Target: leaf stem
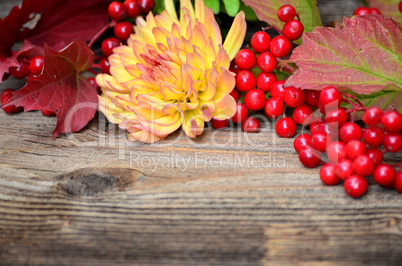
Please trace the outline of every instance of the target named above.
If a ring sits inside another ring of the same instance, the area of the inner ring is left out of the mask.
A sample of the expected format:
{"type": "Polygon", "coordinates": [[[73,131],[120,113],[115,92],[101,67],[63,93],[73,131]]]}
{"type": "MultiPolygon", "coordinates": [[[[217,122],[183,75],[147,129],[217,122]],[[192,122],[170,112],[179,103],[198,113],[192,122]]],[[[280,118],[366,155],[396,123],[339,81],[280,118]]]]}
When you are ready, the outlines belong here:
{"type": "Polygon", "coordinates": [[[281,71],[283,70],[291,74],[292,74],[297,70],[286,63],[285,63],[283,59],[277,58],[278,63],[280,63],[277,65],[280,65],[280,69],[281,71]]]}

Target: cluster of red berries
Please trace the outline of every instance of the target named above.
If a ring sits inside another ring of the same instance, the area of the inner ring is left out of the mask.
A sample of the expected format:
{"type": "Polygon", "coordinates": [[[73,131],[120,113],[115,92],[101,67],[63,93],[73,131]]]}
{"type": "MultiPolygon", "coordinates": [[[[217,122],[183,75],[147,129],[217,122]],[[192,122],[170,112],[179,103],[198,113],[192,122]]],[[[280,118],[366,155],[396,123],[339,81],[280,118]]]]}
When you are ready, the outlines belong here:
{"type": "MultiPolygon", "coordinates": [[[[248,132],[258,132],[260,128],[260,123],[258,119],[248,114],[264,109],[266,116],[271,119],[275,119],[282,115],[286,105],[295,108],[301,107],[306,102],[306,92],[293,87],[284,88],[284,80],[278,81],[274,70],[276,69],[279,58],[287,57],[292,50],[292,40],[296,40],[300,38],[304,30],[302,23],[294,18],[298,16],[294,7],[290,5],[285,5],[280,7],[277,14],[279,19],[285,23],[282,33],[284,34],[271,38],[265,31],[258,31],[252,37],[250,42],[251,48],[242,49],[237,54],[229,69],[236,74],[236,87],[231,93],[232,97],[237,101],[237,111],[231,120],[235,123],[240,124],[243,131],[248,132]],[[256,77],[253,73],[259,73],[256,77]]],[[[278,121],[277,126],[277,133],[282,136],[292,137],[296,131],[296,125],[292,118],[285,118],[278,121]]],[[[212,126],[217,129],[229,126],[229,121],[225,120],[222,121],[213,119],[211,122],[212,126]]],[[[303,107],[297,112],[301,115],[307,109],[303,107]]],[[[303,119],[298,117],[298,122],[303,119]]]]}
{"type": "Polygon", "coordinates": [[[131,21],[122,21],[125,19],[134,19],[139,16],[148,14],[154,6],[154,0],[125,0],[124,3],[115,1],[109,4],[108,11],[109,17],[112,19],[114,27],[114,33],[115,37],[111,37],[104,40],[101,45],[101,49],[104,56],[99,63],[99,67],[102,73],[110,74],[110,65],[107,57],[113,53],[113,49],[119,46],[121,42],[125,43],[134,30],[131,21]]]}
{"type": "MultiPolygon", "coordinates": [[[[362,128],[357,124],[349,121],[349,112],[340,106],[342,101],[347,101],[335,87],[326,87],[320,93],[318,99],[318,108],[325,117],[314,120],[310,125],[310,134],[301,134],[294,140],[294,148],[299,154],[299,159],[304,166],[310,168],[319,166],[325,153],[329,161],[321,167],[320,176],[323,183],[327,185],[336,185],[344,180],[344,187],[347,194],[355,198],[360,197],[366,193],[368,186],[367,177],[373,175],[374,182],[386,188],[395,188],[402,193],[402,173],[395,170],[393,166],[382,162],[384,152],[398,153],[402,151],[402,116],[397,110],[391,110],[385,113],[378,107],[374,107],[364,110],[363,121],[367,128],[362,128]]],[[[396,166],[401,170],[401,164],[396,166]]],[[[361,111],[365,108],[358,107],[361,111]]]]}

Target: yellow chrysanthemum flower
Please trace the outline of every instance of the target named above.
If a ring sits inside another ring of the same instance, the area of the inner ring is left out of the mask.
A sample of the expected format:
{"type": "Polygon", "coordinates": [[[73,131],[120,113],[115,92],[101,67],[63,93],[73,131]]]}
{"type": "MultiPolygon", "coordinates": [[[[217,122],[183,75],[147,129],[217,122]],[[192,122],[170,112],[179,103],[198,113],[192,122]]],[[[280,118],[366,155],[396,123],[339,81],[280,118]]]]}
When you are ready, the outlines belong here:
{"type": "Polygon", "coordinates": [[[178,18],[174,6],[173,0],[165,0],[166,10],[159,15],[148,14],[145,21],[141,16],[136,19],[135,34],[131,35],[126,45],[119,46],[113,50],[113,54],[109,58],[111,75],[105,74],[100,74],[95,78],[103,93],[99,98],[99,110],[104,113],[109,121],[118,125],[129,132],[129,140],[151,143],[163,139],[176,130],[181,126],[187,136],[193,138],[202,133],[204,129],[204,123],[214,118],[219,119],[229,119],[235,114],[236,104],[234,100],[229,94],[235,86],[234,74],[229,71],[230,62],[235,56],[242,44],[246,30],[245,14],[241,11],[236,17],[223,45],[220,29],[211,10],[205,6],[203,0],[195,0],[195,10],[189,0],[180,0],[181,7],[180,18],[178,18]]]}

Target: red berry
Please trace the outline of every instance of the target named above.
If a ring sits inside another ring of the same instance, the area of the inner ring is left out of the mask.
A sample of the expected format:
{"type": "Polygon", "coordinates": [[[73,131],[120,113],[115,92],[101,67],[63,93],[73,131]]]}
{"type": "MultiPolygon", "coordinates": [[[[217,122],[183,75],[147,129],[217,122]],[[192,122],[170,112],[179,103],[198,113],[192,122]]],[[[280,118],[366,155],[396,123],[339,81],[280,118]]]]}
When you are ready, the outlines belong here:
{"type": "Polygon", "coordinates": [[[320,118],[312,121],[310,125],[310,132],[312,135],[317,133],[320,132],[324,132],[329,133],[328,126],[325,121],[325,120],[320,118]]]}
{"type": "Polygon", "coordinates": [[[384,114],[381,119],[381,122],[386,132],[391,133],[399,133],[402,129],[402,115],[397,111],[395,109],[384,114]]]}
{"type": "Polygon", "coordinates": [[[334,110],[330,110],[326,112],[326,117],[325,119],[327,124],[331,127],[335,128],[339,128],[343,126],[348,120],[348,116],[344,108],[341,107],[334,110]]]}
{"type": "Polygon", "coordinates": [[[275,73],[271,72],[261,72],[257,77],[256,83],[257,81],[257,87],[266,93],[269,92],[271,87],[273,83],[277,81],[277,77],[276,77],[275,73]]]}
{"type": "Polygon", "coordinates": [[[346,158],[346,146],[343,142],[337,141],[330,143],[327,149],[327,156],[328,158],[331,162],[336,164],[337,163],[341,160],[346,158]]]}
{"type": "Polygon", "coordinates": [[[351,160],[347,159],[341,159],[335,166],[336,175],[342,180],[345,180],[350,176],[354,174],[353,166],[353,162],[351,160]]]}
{"type": "Polygon", "coordinates": [[[382,128],[375,126],[374,127],[366,128],[364,132],[363,133],[363,138],[364,140],[369,146],[374,147],[378,147],[382,144],[384,135],[384,132],[382,128]]]}
{"type": "Polygon", "coordinates": [[[368,9],[370,8],[364,7],[360,7],[356,8],[353,14],[353,15],[357,15],[359,16],[364,15],[371,14],[370,10],[368,9]]]}
{"type": "Polygon", "coordinates": [[[286,117],[278,120],[275,126],[276,133],[281,137],[286,138],[290,138],[294,136],[296,132],[296,124],[292,118],[286,117]]]}
{"type": "Polygon", "coordinates": [[[108,60],[109,59],[104,58],[100,61],[99,65],[100,65],[101,72],[106,74],[110,74],[110,64],[108,60]]]}
{"type": "Polygon", "coordinates": [[[396,172],[394,168],[388,164],[379,164],[375,169],[373,176],[374,181],[378,184],[385,186],[390,185],[388,184],[393,184],[396,176],[396,172]]]}
{"type": "Polygon", "coordinates": [[[286,22],[283,28],[283,34],[287,39],[291,40],[295,40],[299,39],[302,35],[304,30],[304,26],[303,25],[300,21],[296,20],[291,20],[287,22],[286,22]]]}
{"type": "Polygon", "coordinates": [[[313,112],[312,108],[308,105],[304,105],[297,107],[293,112],[293,118],[296,123],[302,125],[306,125],[310,124],[313,119],[313,112]]]}
{"type": "Polygon", "coordinates": [[[276,67],[277,63],[277,59],[269,52],[265,52],[260,54],[257,60],[258,67],[264,72],[272,72],[276,67]]]}
{"type": "Polygon", "coordinates": [[[8,114],[12,114],[21,112],[24,109],[21,107],[16,107],[15,105],[11,105],[4,107],[4,106],[13,96],[13,94],[15,90],[11,89],[7,89],[2,92],[0,97],[1,101],[2,109],[8,114]]]}
{"type": "Polygon", "coordinates": [[[229,126],[229,120],[225,119],[226,120],[221,120],[212,118],[211,121],[211,126],[216,129],[221,129],[225,128],[229,126]]]}
{"type": "Polygon", "coordinates": [[[251,71],[247,70],[241,70],[236,76],[236,86],[238,90],[242,92],[246,92],[256,87],[256,79],[254,75],[251,71]]]}
{"type": "MultiPolygon", "coordinates": [[[[396,189],[399,193],[402,193],[402,172],[400,172],[396,174],[396,179],[395,177],[394,185],[396,189]]],[[[402,4],[401,6],[402,0],[400,3],[400,10],[402,10],[402,4]]],[[[402,11],[401,12],[402,14],[402,11]]]]}
{"type": "Polygon", "coordinates": [[[24,61],[22,61],[18,67],[10,67],[9,71],[12,76],[17,79],[22,79],[26,78],[30,71],[30,64],[24,61]]]}
{"type": "Polygon", "coordinates": [[[399,12],[402,13],[402,0],[399,2],[398,9],[399,7],[399,12]]]}
{"type": "Polygon", "coordinates": [[[320,93],[320,91],[314,90],[306,90],[306,103],[313,107],[317,107],[319,99],[320,93]]]}
{"type": "Polygon", "coordinates": [[[301,134],[295,139],[294,144],[294,148],[297,153],[298,153],[302,150],[308,147],[310,147],[311,143],[311,136],[308,134],[301,134]]]}
{"type": "Polygon", "coordinates": [[[258,89],[253,89],[249,91],[248,91],[245,97],[245,102],[244,100],[246,107],[250,110],[257,111],[263,108],[264,108],[266,101],[265,97],[265,93],[262,90],[258,89]]]}
{"type": "Polygon", "coordinates": [[[316,150],[323,153],[327,150],[327,148],[332,141],[328,134],[324,132],[319,132],[311,136],[311,147],[316,150]]]}
{"type": "Polygon", "coordinates": [[[114,31],[115,36],[121,41],[126,41],[133,32],[133,25],[130,23],[126,21],[122,22],[120,22],[115,26],[114,31]]]}
{"type": "Polygon", "coordinates": [[[296,15],[296,11],[294,7],[292,5],[288,5],[288,4],[280,7],[277,12],[278,19],[283,22],[286,22],[290,20],[293,20],[296,15]]]}
{"type": "Polygon", "coordinates": [[[283,87],[283,86],[285,82],[284,80],[281,80],[274,82],[271,86],[270,92],[272,97],[278,97],[283,99],[286,88],[283,87]]]}
{"type": "Polygon", "coordinates": [[[356,157],[353,162],[353,169],[357,175],[364,176],[368,176],[372,174],[375,168],[373,161],[371,160],[369,156],[365,154],[361,154],[356,157]]]}
{"type": "Polygon", "coordinates": [[[342,97],[340,93],[336,87],[332,86],[328,86],[323,89],[320,93],[319,99],[318,106],[320,109],[321,113],[325,114],[327,110],[333,110],[339,108],[342,101],[342,97]]]}
{"type": "Polygon", "coordinates": [[[307,168],[313,168],[317,166],[321,161],[321,155],[319,152],[315,151],[310,148],[306,148],[306,149],[301,150],[299,154],[299,159],[302,164],[307,168]]]}
{"type": "Polygon", "coordinates": [[[45,110],[41,110],[41,111],[44,116],[51,117],[56,116],[56,115],[53,111],[45,110]]]}
{"type": "Polygon", "coordinates": [[[368,183],[366,179],[358,175],[351,175],[344,183],[344,188],[346,193],[350,196],[354,198],[358,198],[362,196],[366,193],[368,187],[368,183]]]}
{"type": "Polygon", "coordinates": [[[270,46],[271,37],[265,32],[263,31],[259,31],[255,33],[254,34],[250,41],[250,43],[253,49],[258,53],[262,53],[268,51],[268,50],[270,46]]]}
{"type": "Polygon", "coordinates": [[[230,66],[229,70],[237,75],[242,69],[240,68],[236,65],[234,60],[232,60],[230,66]]]}
{"type": "Polygon", "coordinates": [[[117,38],[113,37],[112,37],[104,40],[101,45],[101,49],[103,53],[106,57],[112,54],[113,54],[113,49],[119,46],[120,46],[120,42],[117,38]]]}
{"type": "Polygon", "coordinates": [[[235,58],[235,61],[236,65],[243,69],[249,69],[253,68],[256,64],[257,60],[256,55],[251,50],[247,49],[241,49],[237,54],[235,58]]]}
{"type": "Polygon", "coordinates": [[[348,122],[340,128],[339,137],[344,143],[348,143],[349,141],[354,139],[356,140],[360,140],[362,136],[362,131],[360,127],[356,124],[352,122],[348,122]]]}
{"type": "Polygon", "coordinates": [[[264,111],[267,117],[271,119],[274,119],[281,116],[283,114],[284,110],[284,103],[282,99],[278,97],[274,97],[276,98],[271,98],[266,101],[264,111]]]}
{"type": "Polygon", "coordinates": [[[383,153],[378,149],[368,149],[366,153],[373,162],[375,167],[376,166],[378,165],[382,162],[383,158],[383,153]]]}
{"type": "Polygon", "coordinates": [[[143,14],[147,14],[153,9],[154,5],[155,5],[154,0],[137,0],[141,7],[142,13],[143,14]]]}
{"type": "Polygon", "coordinates": [[[127,0],[123,2],[126,9],[127,17],[130,18],[135,18],[140,15],[141,15],[142,12],[140,4],[136,1],[138,0],[127,0]]]}
{"type": "Polygon", "coordinates": [[[89,78],[88,79],[88,80],[92,86],[96,89],[98,94],[101,95],[102,93],[102,91],[100,87],[97,83],[95,78],[91,77],[89,78]]]}
{"type": "Polygon", "coordinates": [[[291,107],[295,108],[300,106],[304,104],[306,99],[305,91],[300,89],[300,88],[291,87],[287,87],[283,98],[286,104],[291,107]]]}
{"type": "Polygon", "coordinates": [[[386,151],[393,153],[395,153],[401,150],[402,146],[402,135],[400,134],[392,134],[386,133],[383,138],[383,145],[386,151]]]}
{"type": "Polygon", "coordinates": [[[237,103],[237,107],[235,115],[230,119],[235,123],[242,123],[248,116],[248,111],[247,106],[241,103],[237,103]]]}
{"type": "Polygon", "coordinates": [[[362,141],[358,140],[350,140],[346,145],[346,155],[348,159],[354,160],[358,156],[366,153],[366,146],[362,141]]]}
{"type": "Polygon", "coordinates": [[[33,75],[37,75],[41,74],[44,66],[44,58],[41,56],[36,56],[32,58],[29,65],[30,70],[33,75]]]}
{"type": "Polygon", "coordinates": [[[250,117],[243,121],[241,127],[244,132],[255,133],[259,132],[260,126],[260,122],[254,117],[250,117]]]}
{"type": "Polygon", "coordinates": [[[322,182],[326,185],[330,186],[337,185],[340,181],[340,179],[336,176],[335,171],[335,166],[328,163],[327,163],[323,165],[320,170],[320,178],[322,182]]]}
{"type": "Polygon", "coordinates": [[[371,107],[365,111],[362,118],[365,124],[369,126],[374,126],[381,122],[381,119],[383,115],[383,111],[380,108],[376,107],[371,107]]]}
{"type": "Polygon", "coordinates": [[[237,89],[235,87],[231,92],[230,94],[234,99],[236,102],[239,100],[239,93],[237,89]]]}
{"type": "Polygon", "coordinates": [[[272,55],[276,57],[285,57],[289,54],[292,49],[292,43],[285,37],[280,35],[273,38],[270,43],[269,49],[272,55]]]}
{"type": "Polygon", "coordinates": [[[119,21],[125,18],[126,16],[126,9],[124,4],[119,2],[113,2],[109,4],[108,11],[109,17],[113,19],[114,20],[119,21]]]}
{"type": "Polygon", "coordinates": [[[379,9],[372,7],[369,8],[370,14],[376,14],[381,15],[381,13],[379,9]]]}

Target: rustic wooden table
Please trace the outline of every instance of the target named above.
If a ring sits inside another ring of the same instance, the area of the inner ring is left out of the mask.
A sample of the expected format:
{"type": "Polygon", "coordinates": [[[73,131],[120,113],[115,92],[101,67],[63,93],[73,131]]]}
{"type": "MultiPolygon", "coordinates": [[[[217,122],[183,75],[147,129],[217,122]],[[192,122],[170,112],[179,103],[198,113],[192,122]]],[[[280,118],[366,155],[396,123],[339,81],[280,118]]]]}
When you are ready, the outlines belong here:
{"type": "MultiPolygon", "coordinates": [[[[302,167],[292,146],[294,140],[277,138],[272,129],[273,123],[265,123],[259,134],[245,134],[233,128],[217,131],[209,129],[197,140],[191,140],[177,132],[164,141],[151,145],[127,142],[125,133],[106,122],[101,114],[79,133],[52,139],[51,134],[56,120],[34,112],[11,115],[0,112],[0,264],[51,264],[58,265],[85,264],[180,264],[221,265],[320,264],[400,264],[402,260],[402,196],[395,191],[383,189],[378,186],[371,186],[367,195],[357,201],[346,196],[342,186],[332,187],[323,186],[318,176],[318,169],[309,169],[302,167]]],[[[325,21],[337,19],[359,5],[358,1],[319,1],[325,21]]],[[[1,16],[17,1],[2,1],[1,16]]],[[[10,81],[0,84],[1,90],[10,85],[10,81]]]]}

